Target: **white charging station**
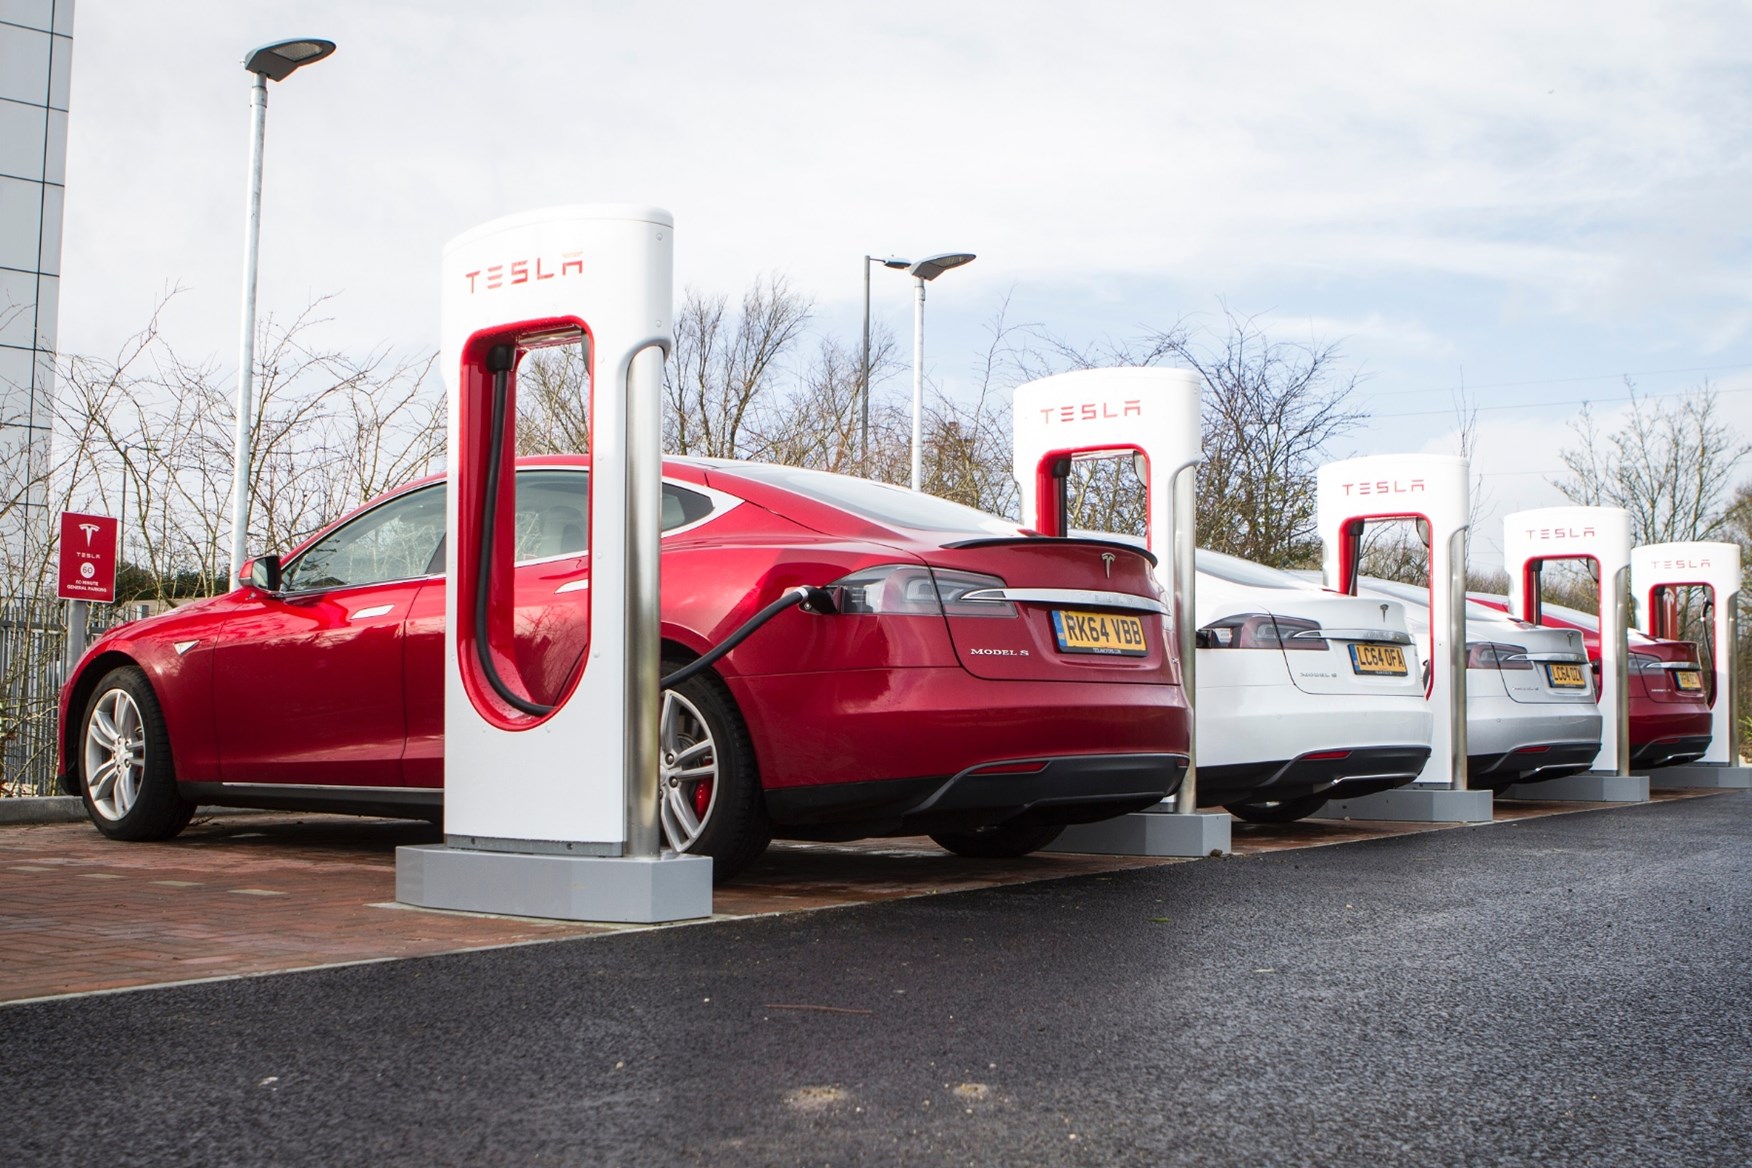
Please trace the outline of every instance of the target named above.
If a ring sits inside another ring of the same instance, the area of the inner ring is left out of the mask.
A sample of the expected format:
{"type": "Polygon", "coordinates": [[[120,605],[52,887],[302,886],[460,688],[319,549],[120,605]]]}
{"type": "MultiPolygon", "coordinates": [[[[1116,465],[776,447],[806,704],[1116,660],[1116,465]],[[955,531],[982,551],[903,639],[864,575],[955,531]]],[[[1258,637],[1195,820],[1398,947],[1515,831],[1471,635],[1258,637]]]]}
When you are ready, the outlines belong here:
{"type": "MultiPolygon", "coordinates": [[[[1013,392],[1013,470],[1021,491],[1023,525],[1052,535],[1067,535],[1063,488],[1071,463],[1104,458],[1139,457],[1148,501],[1147,546],[1158,558],[1157,577],[1171,598],[1173,632],[1177,639],[1183,688],[1190,712],[1194,697],[1195,634],[1196,466],[1202,456],[1199,377],[1186,370],[1150,368],[1107,368],[1070,372],[1025,383],[1013,392]]],[[[1196,766],[1190,764],[1177,797],[1154,808],[1103,821],[1069,826],[1050,847],[1050,851],[1128,855],[1203,856],[1231,851],[1230,815],[1196,811],[1196,766]]],[[[1189,755],[1196,758],[1193,724],[1189,718],[1189,755]]]]}
{"type": "Polygon", "coordinates": [[[1737,717],[1737,687],[1738,607],[1742,578],[1741,548],[1733,543],[1688,541],[1645,545],[1631,549],[1631,586],[1635,625],[1650,637],[1673,638],[1679,636],[1674,608],[1677,587],[1700,587],[1708,590],[1713,674],[1711,743],[1707,752],[1696,763],[1651,769],[1650,787],[1669,788],[1704,787],[1738,789],[1752,788],[1752,769],[1741,764],[1737,717]]]}
{"type": "Polygon", "coordinates": [[[1323,575],[1326,588],[1349,595],[1356,594],[1366,527],[1370,522],[1413,521],[1429,549],[1430,635],[1430,678],[1426,694],[1434,712],[1430,758],[1412,786],[1328,802],[1316,817],[1429,822],[1486,822],[1492,820],[1492,792],[1467,789],[1465,573],[1470,522],[1469,462],[1464,457],[1422,454],[1364,456],[1330,463],[1317,470],[1317,522],[1323,549],[1323,575]]]}
{"type": "Polygon", "coordinates": [[[445,844],[397,849],[397,899],[425,907],[567,919],[656,922],[711,914],[711,860],[661,852],[658,826],[659,594],[662,363],[672,339],[673,220],[667,211],[649,207],[577,206],[521,214],[489,222],[450,241],[441,261],[441,364],[450,400],[445,668],[445,844]],[[588,650],[577,679],[551,709],[516,694],[512,563],[515,451],[515,363],[533,348],[568,343],[588,344],[592,462],[588,493],[590,587],[576,590],[588,614],[588,650]]]}
{"type": "Polygon", "coordinates": [[[1599,698],[1602,714],[1602,747],[1591,772],[1542,781],[1526,787],[1511,787],[1503,793],[1510,798],[1612,802],[1646,802],[1648,797],[1649,779],[1631,774],[1627,687],[1631,544],[1630,514],[1619,507],[1572,506],[1535,509],[1510,514],[1504,517],[1503,556],[1509,583],[1510,614],[1536,624],[1540,623],[1540,580],[1544,563],[1568,559],[1591,562],[1598,574],[1600,670],[1599,698]]]}

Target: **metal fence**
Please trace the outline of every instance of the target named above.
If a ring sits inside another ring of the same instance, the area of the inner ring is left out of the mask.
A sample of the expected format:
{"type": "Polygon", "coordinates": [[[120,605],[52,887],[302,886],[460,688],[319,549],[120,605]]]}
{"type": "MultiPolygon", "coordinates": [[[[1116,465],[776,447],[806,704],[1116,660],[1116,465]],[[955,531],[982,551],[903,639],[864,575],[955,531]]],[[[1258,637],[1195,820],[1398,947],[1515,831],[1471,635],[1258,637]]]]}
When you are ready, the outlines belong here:
{"type": "MultiPolygon", "coordinates": [[[[67,602],[41,599],[0,599],[0,796],[53,795],[57,729],[59,688],[65,669],[67,602]]],[[[89,605],[87,641],[124,618],[119,606],[89,605]]]]}

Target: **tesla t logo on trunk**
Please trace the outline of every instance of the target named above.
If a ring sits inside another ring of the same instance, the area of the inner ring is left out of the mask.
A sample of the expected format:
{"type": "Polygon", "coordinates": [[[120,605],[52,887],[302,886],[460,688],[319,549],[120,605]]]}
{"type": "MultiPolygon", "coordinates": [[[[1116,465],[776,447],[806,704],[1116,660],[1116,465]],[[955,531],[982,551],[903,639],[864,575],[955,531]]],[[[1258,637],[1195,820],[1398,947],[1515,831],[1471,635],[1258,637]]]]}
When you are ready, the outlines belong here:
{"type": "Polygon", "coordinates": [[[1142,416],[1141,399],[1130,399],[1119,402],[1091,402],[1045,407],[1040,410],[1043,421],[1047,423],[1059,422],[1064,423],[1142,416]]]}
{"type": "Polygon", "coordinates": [[[464,273],[471,295],[480,290],[492,290],[507,286],[562,277],[583,275],[583,251],[567,251],[551,256],[539,256],[511,261],[464,273]]]}
{"type": "Polygon", "coordinates": [[[1420,493],[1426,490],[1425,481],[1417,478],[1406,480],[1380,480],[1340,484],[1345,495],[1369,496],[1391,494],[1420,493]]]}
{"type": "Polygon", "coordinates": [[[1104,565],[1106,577],[1110,579],[1113,564],[1116,558],[1116,554],[1109,552],[1105,552],[1100,555],[1104,565]]]}

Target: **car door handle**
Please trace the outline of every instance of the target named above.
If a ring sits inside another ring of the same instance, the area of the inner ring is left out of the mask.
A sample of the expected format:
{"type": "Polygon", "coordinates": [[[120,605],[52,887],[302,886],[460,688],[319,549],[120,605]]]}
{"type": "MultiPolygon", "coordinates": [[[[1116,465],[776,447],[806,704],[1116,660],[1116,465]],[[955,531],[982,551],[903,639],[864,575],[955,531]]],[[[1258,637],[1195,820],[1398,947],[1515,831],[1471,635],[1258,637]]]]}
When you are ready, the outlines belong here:
{"type": "Polygon", "coordinates": [[[350,613],[348,619],[351,621],[369,619],[387,614],[394,608],[394,604],[383,604],[362,608],[350,613]]]}
{"type": "Polygon", "coordinates": [[[585,590],[589,589],[590,583],[588,576],[563,583],[554,590],[556,595],[585,590]]]}

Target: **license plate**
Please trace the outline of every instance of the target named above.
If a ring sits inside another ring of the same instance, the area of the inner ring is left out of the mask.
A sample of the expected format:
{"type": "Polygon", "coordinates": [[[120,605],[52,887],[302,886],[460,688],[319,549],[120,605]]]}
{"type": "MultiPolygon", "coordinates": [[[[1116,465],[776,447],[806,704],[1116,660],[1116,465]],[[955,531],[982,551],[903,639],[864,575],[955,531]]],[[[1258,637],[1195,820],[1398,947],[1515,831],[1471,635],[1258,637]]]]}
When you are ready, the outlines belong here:
{"type": "Polygon", "coordinates": [[[1142,618],[1114,614],[1055,609],[1051,614],[1058,648],[1061,652],[1137,656],[1148,655],[1142,618]]]}
{"type": "Polygon", "coordinates": [[[1586,688],[1587,682],[1582,666],[1574,664],[1547,663],[1545,667],[1550,685],[1555,688],[1586,688]]]}
{"type": "Polygon", "coordinates": [[[1394,645],[1362,644],[1353,643],[1349,646],[1354,673],[1405,676],[1407,671],[1403,648],[1394,645]]]}
{"type": "Polygon", "coordinates": [[[1700,672],[1693,670],[1674,671],[1675,684],[1679,690],[1690,691],[1700,691],[1704,688],[1700,672]]]}

